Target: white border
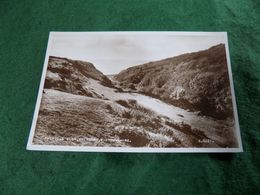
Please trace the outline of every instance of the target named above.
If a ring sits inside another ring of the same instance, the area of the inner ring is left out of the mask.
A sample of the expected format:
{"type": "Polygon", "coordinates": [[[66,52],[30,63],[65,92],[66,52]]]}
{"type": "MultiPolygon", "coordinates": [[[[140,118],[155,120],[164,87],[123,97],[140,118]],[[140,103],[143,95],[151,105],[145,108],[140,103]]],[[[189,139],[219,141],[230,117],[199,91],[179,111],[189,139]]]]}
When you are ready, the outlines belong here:
{"type": "Polygon", "coordinates": [[[137,153],[232,153],[243,152],[241,137],[240,132],[235,94],[232,74],[228,43],[227,32],[192,32],[174,31],[176,32],[168,31],[115,31],[84,32],[55,32],[51,31],[49,35],[48,43],[45,58],[38,95],[34,114],[29,136],[26,149],[28,150],[45,151],[62,151],[85,152],[102,152],[137,153]],[[152,148],[142,147],[138,148],[126,147],[102,147],[80,146],[68,146],[46,145],[36,145],[32,142],[34,135],[37,120],[41,102],[43,89],[46,75],[49,57],[50,51],[52,44],[52,36],[55,35],[64,34],[64,33],[72,35],[85,34],[146,34],[148,33],[169,35],[202,36],[206,36],[223,35],[225,38],[225,46],[229,77],[231,91],[235,122],[236,136],[238,144],[238,148],[152,148]]]}

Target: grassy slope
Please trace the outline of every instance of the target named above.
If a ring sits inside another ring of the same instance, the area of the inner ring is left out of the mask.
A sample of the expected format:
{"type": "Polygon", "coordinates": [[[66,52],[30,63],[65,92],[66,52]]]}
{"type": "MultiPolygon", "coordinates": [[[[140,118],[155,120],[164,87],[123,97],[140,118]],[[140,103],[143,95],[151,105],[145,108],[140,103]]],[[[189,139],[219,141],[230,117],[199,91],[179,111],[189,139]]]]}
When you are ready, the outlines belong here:
{"type": "Polygon", "coordinates": [[[200,111],[204,115],[211,116],[220,119],[224,119],[227,117],[233,117],[233,113],[227,67],[225,47],[222,43],[207,50],[182,55],[175,57],[149,63],[129,68],[116,75],[115,77],[120,83],[122,87],[150,95],[177,106],[187,109],[200,111]]]}
{"type": "Polygon", "coordinates": [[[42,104],[39,114],[34,141],[34,143],[39,144],[69,145],[110,146],[124,146],[143,147],[147,146],[152,147],[224,147],[218,143],[201,143],[197,140],[207,139],[204,133],[196,129],[192,129],[188,124],[178,124],[165,117],[159,116],[147,109],[140,106],[134,101],[125,101],[123,100],[115,102],[66,93],[50,89],[46,89],[46,91],[43,95],[42,104]]]}

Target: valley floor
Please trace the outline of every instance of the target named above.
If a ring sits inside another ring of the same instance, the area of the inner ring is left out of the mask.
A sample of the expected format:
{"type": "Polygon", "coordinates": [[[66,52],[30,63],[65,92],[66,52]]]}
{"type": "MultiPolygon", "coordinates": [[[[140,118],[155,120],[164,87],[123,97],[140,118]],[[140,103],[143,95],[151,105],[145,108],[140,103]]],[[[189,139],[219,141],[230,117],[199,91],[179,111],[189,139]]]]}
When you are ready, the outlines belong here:
{"type": "Polygon", "coordinates": [[[85,87],[90,91],[97,93],[101,98],[97,98],[75,95],[51,89],[44,89],[42,100],[33,141],[34,144],[55,145],[97,146],[132,147],[236,147],[234,133],[234,123],[232,119],[222,120],[216,120],[212,118],[204,116],[200,116],[195,112],[191,112],[165,103],[157,99],[147,96],[135,93],[129,93],[119,92],[115,89],[103,86],[98,81],[90,79],[85,87]]]}

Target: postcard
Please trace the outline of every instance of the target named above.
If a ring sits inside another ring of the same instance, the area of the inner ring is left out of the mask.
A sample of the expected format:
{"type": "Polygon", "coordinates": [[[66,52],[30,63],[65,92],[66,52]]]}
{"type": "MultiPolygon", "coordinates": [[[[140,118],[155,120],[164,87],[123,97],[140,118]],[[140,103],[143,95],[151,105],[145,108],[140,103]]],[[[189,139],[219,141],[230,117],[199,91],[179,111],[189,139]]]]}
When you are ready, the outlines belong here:
{"type": "Polygon", "coordinates": [[[243,152],[242,146],[232,76],[228,45],[227,32],[165,32],[50,32],[44,65],[33,119],[27,146],[27,150],[54,151],[117,152],[164,153],[187,152],[243,152]]]}

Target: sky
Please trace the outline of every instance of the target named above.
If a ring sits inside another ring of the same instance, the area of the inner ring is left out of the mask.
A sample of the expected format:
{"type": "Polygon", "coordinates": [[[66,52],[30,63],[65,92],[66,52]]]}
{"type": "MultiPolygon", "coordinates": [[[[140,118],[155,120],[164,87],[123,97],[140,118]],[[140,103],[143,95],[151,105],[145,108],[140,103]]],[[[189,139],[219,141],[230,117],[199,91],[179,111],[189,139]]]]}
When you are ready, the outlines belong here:
{"type": "Polygon", "coordinates": [[[75,60],[80,60],[93,63],[96,68],[106,75],[116,74],[125,69],[132,66],[180,55],[181,54],[203,50],[220,43],[226,43],[226,38],[225,33],[196,33],[152,32],[126,32],[108,33],[102,32],[96,33],[84,32],[53,32],[51,35],[51,40],[49,55],[60,57],[64,57],[75,60]]]}

